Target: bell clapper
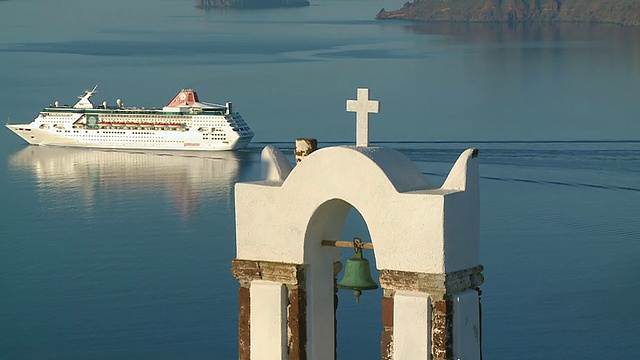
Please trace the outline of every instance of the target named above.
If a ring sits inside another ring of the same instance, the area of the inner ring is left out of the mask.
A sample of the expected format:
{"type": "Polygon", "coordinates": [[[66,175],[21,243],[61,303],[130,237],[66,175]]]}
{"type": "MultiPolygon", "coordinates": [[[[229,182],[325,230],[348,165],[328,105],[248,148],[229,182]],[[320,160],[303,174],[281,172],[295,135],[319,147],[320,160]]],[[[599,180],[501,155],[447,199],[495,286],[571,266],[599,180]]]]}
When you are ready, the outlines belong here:
{"type": "Polygon", "coordinates": [[[360,290],[355,290],[353,291],[356,301],[356,303],[359,304],[359,300],[360,296],[362,293],[362,291],[360,290]]]}

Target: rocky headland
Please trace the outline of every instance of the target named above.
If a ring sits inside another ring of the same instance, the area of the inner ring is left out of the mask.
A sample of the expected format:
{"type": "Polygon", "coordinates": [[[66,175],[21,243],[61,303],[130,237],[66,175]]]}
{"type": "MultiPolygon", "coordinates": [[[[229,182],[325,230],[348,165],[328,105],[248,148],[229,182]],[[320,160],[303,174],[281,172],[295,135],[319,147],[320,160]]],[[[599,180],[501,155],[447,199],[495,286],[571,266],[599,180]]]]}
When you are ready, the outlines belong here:
{"type": "Polygon", "coordinates": [[[510,23],[525,22],[584,22],[611,23],[636,26],[640,25],[640,1],[636,0],[416,0],[412,2],[407,2],[402,9],[387,12],[383,8],[375,19],[396,19],[422,21],[490,22],[506,22],[510,23]]]}
{"type": "Polygon", "coordinates": [[[290,7],[302,7],[310,5],[309,1],[305,0],[196,0],[196,7],[202,9],[229,8],[267,8],[290,7]]]}

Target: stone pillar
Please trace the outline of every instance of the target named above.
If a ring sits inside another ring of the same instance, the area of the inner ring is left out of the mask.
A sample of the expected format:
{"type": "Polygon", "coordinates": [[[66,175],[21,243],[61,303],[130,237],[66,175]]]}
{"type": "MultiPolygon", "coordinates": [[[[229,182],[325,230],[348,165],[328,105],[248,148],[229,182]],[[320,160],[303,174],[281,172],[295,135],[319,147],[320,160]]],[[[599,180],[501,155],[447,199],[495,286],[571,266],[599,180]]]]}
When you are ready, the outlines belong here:
{"type": "MultiPolygon", "coordinates": [[[[446,274],[432,274],[387,270],[380,270],[380,283],[384,290],[382,305],[383,327],[381,356],[383,360],[402,359],[404,350],[414,347],[428,346],[426,360],[430,354],[432,360],[451,360],[455,358],[474,359],[481,359],[481,320],[479,296],[481,292],[479,287],[483,282],[482,265],[471,268],[446,274]],[[395,313],[399,309],[410,309],[415,318],[395,313]],[[421,324],[426,324],[424,331],[424,340],[417,336],[421,330],[421,324]],[[393,331],[396,326],[401,326],[403,332],[393,331]],[[402,300],[395,298],[402,296],[402,300]]],[[[411,354],[420,353],[412,350],[411,354]]]]}
{"type": "Polygon", "coordinates": [[[250,320],[250,334],[251,352],[254,352],[253,358],[274,359],[285,359],[288,352],[287,335],[287,313],[288,301],[285,287],[282,283],[272,281],[255,279],[251,281],[250,290],[250,305],[251,309],[250,320]]]}
{"type": "MultiPolygon", "coordinates": [[[[251,301],[252,285],[264,287],[267,291],[260,291],[261,296],[267,296],[276,299],[276,292],[277,284],[285,285],[282,289],[282,297],[283,301],[281,314],[277,313],[282,317],[282,321],[285,326],[281,338],[286,339],[283,351],[282,358],[292,360],[307,360],[307,330],[306,315],[307,299],[305,285],[305,270],[304,265],[236,259],[232,261],[232,274],[240,282],[239,297],[239,360],[259,359],[266,354],[258,353],[251,355],[251,348],[258,349],[260,344],[251,344],[251,319],[259,319],[258,314],[251,315],[251,301]],[[274,285],[269,286],[266,281],[274,285]]],[[[254,329],[255,334],[261,330],[254,329]]],[[[277,305],[274,310],[281,307],[277,305]]]]}
{"type": "Polygon", "coordinates": [[[394,321],[393,323],[395,336],[393,346],[394,349],[393,354],[394,359],[429,359],[431,352],[430,324],[432,311],[430,299],[427,293],[417,292],[396,291],[394,298],[394,321]]]}

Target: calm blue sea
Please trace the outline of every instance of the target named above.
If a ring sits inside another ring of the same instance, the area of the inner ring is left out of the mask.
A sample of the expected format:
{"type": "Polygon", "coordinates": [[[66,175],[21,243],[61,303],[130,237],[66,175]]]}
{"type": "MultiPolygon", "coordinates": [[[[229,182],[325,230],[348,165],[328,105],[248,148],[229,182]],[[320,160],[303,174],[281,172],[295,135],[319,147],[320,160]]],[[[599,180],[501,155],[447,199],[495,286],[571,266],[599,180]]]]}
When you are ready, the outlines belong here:
{"type": "MultiPolygon", "coordinates": [[[[481,194],[481,261],[485,268],[482,290],[484,359],[634,359],[640,350],[640,237],[640,29],[606,25],[572,24],[510,26],[499,24],[429,24],[373,21],[378,10],[400,8],[405,0],[317,0],[306,8],[247,11],[201,11],[189,0],[154,0],[91,2],[76,0],[0,0],[0,120],[29,123],[46,104],[73,103],[83,90],[99,84],[95,102],[122,100],[128,105],[163,106],[183,87],[195,88],[202,99],[217,102],[232,101],[256,133],[255,142],[245,151],[198,154],[29,147],[6,129],[0,129],[0,359],[237,359],[237,282],[229,272],[235,253],[233,184],[260,178],[260,149],[274,143],[292,159],[295,137],[316,137],[321,147],[354,143],[355,115],[345,112],[345,100],[355,98],[357,87],[370,87],[372,98],[381,101],[381,113],[371,117],[371,145],[392,147],[406,154],[434,184],[441,184],[462,149],[480,148],[481,194]]],[[[338,358],[379,359],[381,290],[366,292],[357,306],[350,292],[339,293],[338,358]]],[[[343,238],[368,237],[366,225],[356,210],[349,216],[343,238]]]]}

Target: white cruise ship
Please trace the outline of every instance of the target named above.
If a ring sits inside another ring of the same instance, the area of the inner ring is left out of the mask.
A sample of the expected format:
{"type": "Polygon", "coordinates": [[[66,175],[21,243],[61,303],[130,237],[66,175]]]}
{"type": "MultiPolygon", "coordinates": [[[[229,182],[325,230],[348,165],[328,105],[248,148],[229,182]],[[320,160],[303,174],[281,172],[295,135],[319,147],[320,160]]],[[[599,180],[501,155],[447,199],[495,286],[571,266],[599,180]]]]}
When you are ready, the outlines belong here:
{"type": "Polygon", "coordinates": [[[231,102],[221,105],[199,101],[196,91],[189,89],[182,89],[169,104],[161,109],[152,109],[127,107],[118,99],[115,106],[110,106],[105,102],[99,106],[94,106],[90,99],[96,92],[97,85],[93,90],[86,90],[84,96],[73,106],[61,105],[57,102],[41,111],[38,117],[28,124],[6,124],[8,128],[30,144],[72,147],[119,149],[190,150],[231,150],[245,148],[252,139],[254,134],[239,113],[233,111],[231,102]]]}

